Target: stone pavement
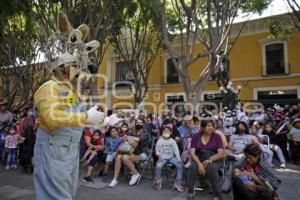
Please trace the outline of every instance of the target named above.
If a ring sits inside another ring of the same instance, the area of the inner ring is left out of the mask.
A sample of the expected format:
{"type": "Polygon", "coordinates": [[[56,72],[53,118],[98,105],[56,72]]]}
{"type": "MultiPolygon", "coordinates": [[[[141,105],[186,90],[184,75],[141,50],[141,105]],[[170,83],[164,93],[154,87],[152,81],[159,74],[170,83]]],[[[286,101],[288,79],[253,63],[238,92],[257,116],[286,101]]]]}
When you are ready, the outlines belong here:
{"type": "MultiPolygon", "coordinates": [[[[138,186],[128,186],[123,177],[117,187],[113,189],[107,187],[99,180],[94,186],[101,189],[95,189],[90,186],[86,187],[86,183],[80,181],[76,200],[88,199],[99,200],[150,200],[182,200],[186,199],[186,193],[179,193],[175,191],[171,191],[171,186],[165,185],[163,186],[163,190],[158,192],[152,188],[152,182],[143,178],[138,186]]],[[[6,171],[2,165],[0,165],[0,200],[30,200],[34,199],[34,192],[32,180],[32,175],[24,174],[20,168],[13,170],[6,171]]],[[[300,167],[290,164],[287,169],[283,170],[275,168],[277,176],[282,179],[283,182],[279,190],[279,193],[284,200],[300,200],[300,167]]],[[[208,192],[201,191],[198,195],[197,200],[210,200],[208,192]]]]}

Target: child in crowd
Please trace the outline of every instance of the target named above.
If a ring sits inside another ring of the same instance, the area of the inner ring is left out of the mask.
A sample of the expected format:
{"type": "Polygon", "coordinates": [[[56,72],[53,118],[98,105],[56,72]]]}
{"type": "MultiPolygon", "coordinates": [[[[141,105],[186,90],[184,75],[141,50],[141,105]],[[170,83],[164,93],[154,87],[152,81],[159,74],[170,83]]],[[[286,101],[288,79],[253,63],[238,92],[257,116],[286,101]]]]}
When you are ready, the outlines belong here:
{"type": "Polygon", "coordinates": [[[265,124],[265,126],[264,130],[262,134],[268,136],[270,140],[270,149],[273,151],[275,151],[281,163],[280,168],[286,168],[286,161],[283,154],[282,150],[279,146],[278,143],[279,141],[277,136],[275,132],[274,131],[273,125],[269,122],[265,124]]]}
{"type": "Polygon", "coordinates": [[[183,165],[180,156],[179,150],[175,140],[171,138],[172,129],[168,126],[164,126],[162,135],[157,142],[155,151],[158,158],[155,169],[155,177],[154,186],[157,190],[161,190],[161,173],[162,167],[166,164],[171,164],[175,166],[176,166],[177,171],[175,184],[174,185],[174,189],[176,189],[180,192],[181,192],[185,191],[182,185],[182,179],[183,165]]]}
{"type": "Polygon", "coordinates": [[[6,170],[8,170],[12,168],[17,168],[16,160],[17,146],[18,139],[23,140],[24,140],[24,138],[16,134],[16,130],[15,126],[11,126],[10,125],[8,134],[5,138],[5,147],[7,151],[6,168],[6,170]]]}
{"type": "Polygon", "coordinates": [[[243,175],[243,173],[245,170],[246,169],[238,170],[240,169],[235,169],[234,172],[235,176],[238,176],[244,185],[254,184],[254,180],[250,177],[246,175],[243,175]]]}
{"type": "Polygon", "coordinates": [[[108,179],[107,178],[108,171],[110,166],[114,160],[116,156],[117,151],[119,147],[122,142],[122,140],[118,135],[118,131],[117,127],[111,127],[109,133],[110,131],[110,136],[106,138],[105,145],[105,151],[107,155],[106,160],[103,177],[102,178],[103,182],[107,182],[108,179]]]}
{"type": "Polygon", "coordinates": [[[121,129],[119,133],[119,137],[122,138],[125,136],[131,136],[132,134],[132,132],[130,131],[127,123],[123,122],[121,126],[121,129]]]}
{"type": "MultiPolygon", "coordinates": [[[[101,152],[91,147],[89,147],[86,152],[82,159],[81,160],[82,162],[86,161],[86,164],[90,163],[91,160],[101,152]]],[[[95,130],[93,133],[91,144],[96,146],[101,145],[105,144],[104,143],[104,138],[100,130],[95,130]]]]}
{"type": "Polygon", "coordinates": [[[292,159],[295,164],[299,164],[299,160],[300,146],[300,118],[296,118],[292,123],[293,127],[290,132],[290,133],[292,137],[292,144],[291,142],[292,150],[292,159]]]}

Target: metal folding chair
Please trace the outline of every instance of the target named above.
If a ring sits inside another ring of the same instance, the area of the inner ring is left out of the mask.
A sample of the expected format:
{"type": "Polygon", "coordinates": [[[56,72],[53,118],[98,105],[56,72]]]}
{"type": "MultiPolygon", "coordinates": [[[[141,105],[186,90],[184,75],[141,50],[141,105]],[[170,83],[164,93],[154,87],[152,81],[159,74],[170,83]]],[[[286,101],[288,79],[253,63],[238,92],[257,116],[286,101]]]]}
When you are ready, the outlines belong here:
{"type": "Polygon", "coordinates": [[[140,177],[138,180],[137,184],[139,184],[140,181],[142,177],[147,178],[153,180],[154,178],[154,166],[153,162],[152,153],[154,151],[155,145],[155,137],[151,137],[151,140],[149,148],[149,155],[148,155],[146,160],[144,161],[139,161],[137,164],[137,168],[141,168],[140,177]],[[150,169],[152,177],[151,178],[147,177],[144,176],[145,171],[147,168],[150,169]]]}
{"type": "Polygon", "coordinates": [[[264,145],[268,145],[267,146],[270,150],[270,139],[268,135],[262,135],[263,137],[264,145]]]}

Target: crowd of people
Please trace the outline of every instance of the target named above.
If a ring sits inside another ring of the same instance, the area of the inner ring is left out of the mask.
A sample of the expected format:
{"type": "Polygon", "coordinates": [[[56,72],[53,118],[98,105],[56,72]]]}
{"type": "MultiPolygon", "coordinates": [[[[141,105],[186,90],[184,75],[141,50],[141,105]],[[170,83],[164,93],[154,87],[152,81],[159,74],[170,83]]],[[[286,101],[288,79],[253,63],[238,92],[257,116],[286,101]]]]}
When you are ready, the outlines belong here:
{"type": "MultiPolygon", "coordinates": [[[[219,114],[205,110],[198,115],[189,112],[179,115],[170,113],[166,114],[145,114],[141,112],[137,115],[133,113],[127,113],[122,116],[118,115],[116,123],[110,126],[94,127],[88,127],[84,128],[80,145],[80,161],[86,168],[83,181],[94,182],[93,172],[97,171],[97,177],[112,188],[117,187],[120,174],[124,169],[128,170],[131,177],[128,185],[136,185],[140,180],[142,176],[138,163],[142,163],[150,160],[153,165],[153,187],[157,190],[162,190],[162,168],[170,165],[175,175],[174,189],[180,192],[187,190],[189,200],[194,199],[194,190],[198,174],[205,176],[210,183],[214,200],[220,199],[221,191],[218,170],[224,167],[224,160],[226,156],[234,157],[237,161],[234,168],[232,189],[236,200],[243,195],[243,199],[277,199],[276,190],[280,186],[280,181],[271,170],[278,162],[274,162],[273,158],[277,156],[279,163],[278,167],[284,169],[291,163],[299,165],[300,161],[300,105],[288,105],[284,107],[277,106],[246,112],[242,105],[231,111],[225,107],[219,114]]],[[[37,114],[32,107],[28,107],[20,112],[14,111],[10,112],[6,110],[6,103],[0,102],[0,158],[7,171],[21,165],[26,173],[32,173],[34,164],[32,161],[36,128],[35,119],[37,114]]]]}
{"type": "MultiPolygon", "coordinates": [[[[232,156],[241,161],[246,159],[247,163],[236,165],[235,176],[239,175],[242,180],[251,180],[251,182],[244,181],[246,190],[251,193],[244,192],[235,196],[247,194],[250,199],[259,199],[258,195],[253,195],[254,185],[262,190],[268,182],[274,190],[278,188],[280,182],[271,171],[278,162],[273,162],[273,157],[277,157],[279,162],[278,168],[286,169],[288,163],[299,164],[300,109],[296,104],[283,107],[276,106],[265,109],[256,109],[251,112],[244,111],[243,106],[233,110],[225,108],[218,114],[204,110],[198,115],[187,112],[180,116],[169,113],[165,115],[149,114],[141,113],[137,116],[133,114],[126,115],[113,126],[99,129],[90,128],[85,130],[80,149],[88,168],[83,180],[93,182],[92,172],[98,163],[99,169],[98,175],[104,183],[109,181],[109,187],[117,187],[119,174],[122,167],[130,170],[131,178],[128,185],[136,185],[141,178],[136,163],[143,162],[150,156],[153,161],[155,175],[153,185],[156,190],[162,190],[162,167],[172,165],[175,173],[174,189],[183,192],[186,186],[189,194],[188,199],[194,199],[194,190],[197,174],[205,174],[211,184],[214,198],[218,200],[221,192],[218,171],[223,166],[224,156],[232,156]],[[263,162],[261,169],[270,173],[265,180],[256,174],[250,166],[259,164],[263,162]],[[114,163],[112,180],[108,180],[109,167],[114,163]],[[155,147],[151,153],[151,140],[155,140],[155,147]],[[92,160],[87,160],[85,151],[92,156],[92,160]],[[91,149],[98,152],[96,156],[89,153],[91,149]],[[252,165],[250,157],[254,160],[252,165]]],[[[237,178],[233,178],[235,191],[239,193],[241,184],[236,182],[237,178]]],[[[274,191],[272,198],[276,196],[274,191]]],[[[266,199],[265,195],[261,199],[266,199]]]]}
{"type": "Polygon", "coordinates": [[[25,173],[33,173],[33,164],[32,160],[33,156],[33,152],[35,141],[35,132],[36,128],[35,119],[36,113],[31,105],[19,111],[15,110],[11,112],[6,109],[7,102],[0,101],[0,162],[5,166],[6,170],[15,169],[19,165],[23,167],[25,173]]]}

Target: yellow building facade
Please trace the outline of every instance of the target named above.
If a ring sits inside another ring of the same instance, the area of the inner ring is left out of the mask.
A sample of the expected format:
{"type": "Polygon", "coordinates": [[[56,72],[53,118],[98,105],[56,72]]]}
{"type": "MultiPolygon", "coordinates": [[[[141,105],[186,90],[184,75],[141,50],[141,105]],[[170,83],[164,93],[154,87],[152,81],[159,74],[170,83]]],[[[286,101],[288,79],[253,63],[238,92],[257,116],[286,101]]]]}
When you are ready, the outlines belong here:
{"type": "MultiPolygon", "coordinates": [[[[297,102],[300,98],[300,31],[294,30],[292,35],[283,35],[276,38],[270,38],[269,25],[265,23],[266,19],[258,19],[247,22],[240,36],[235,43],[229,56],[230,64],[230,79],[236,92],[237,85],[241,87],[239,100],[244,101],[260,100],[276,101],[284,100],[287,102],[297,102]]],[[[175,102],[186,101],[181,83],[169,59],[170,57],[167,51],[161,50],[154,63],[150,73],[148,82],[149,89],[142,106],[152,112],[159,112],[167,106],[175,102]]],[[[128,71],[123,61],[119,61],[119,56],[115,54],[112,49],[106,53],[99,70],[98,89],[100,96],[100,102],[108,109],[118,109],[133,108],[134,106],[130,90],[126,87],[118,87],[118,80],[120,80],[120,74],[124,76],[128,71]]],[[[202,101],[217,100],[221,100],[220,91],[215,81],[209,81],[206,86],[202,96],[202,101]]],[[[207,59],[201,59],[190,66],[189,72],[192,81],[195,81],[207,63],[207,59]]],[[[234,24],[232,31],[233,35],[237,33],[241,24],[234,24]]],[[[287,15],[275,16],[283,19],[288,17],[288,13],[287,15]]],[[[200,44],[196,47],[200,49],[200,44]]]]}

